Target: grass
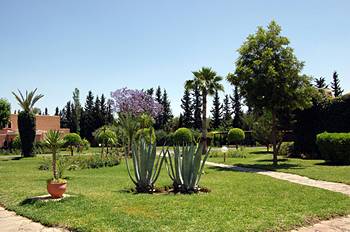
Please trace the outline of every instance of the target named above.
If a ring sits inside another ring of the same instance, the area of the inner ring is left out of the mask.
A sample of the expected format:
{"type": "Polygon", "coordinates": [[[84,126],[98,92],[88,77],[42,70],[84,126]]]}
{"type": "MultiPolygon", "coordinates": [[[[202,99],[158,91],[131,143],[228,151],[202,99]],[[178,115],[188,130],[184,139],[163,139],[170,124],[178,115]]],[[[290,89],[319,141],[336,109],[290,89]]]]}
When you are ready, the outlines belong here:
{"type": "MultiPolygon", "coordinates": [[[[206,168],[205,173],[202,177],[201,184],[211,189],[212,193],[195,195],[179,195],[167,194],[155,195],[141,194],[137,195],[124,191],[133,187],[126,171],[125,164],[110,168],[89,169],[67,172],[69,193],[75,196],[58,202],[35,202],[25,200],[30,197],[46,194],[46,181],[50,176],[50,172],[37,170],[41,158],[27,158],[19,160],[0,160],[0,202],[9,209],[47,225],[57,225],[81,231],[185,231],[286,231],[317,220],[350,213],[350,198],[341,194],[295,184],[251,173],[244,173],[212,168],[206,168]]],[[[164,169],[157,185],[161,186],[169,185],[170,181],[164,169]]]]}
{"type": "MultiPolygon", "coordinates": [[[[304,159],[294,158],[279,157],[278,166],[272,166],[272,154],[267,152],[266,153],[266,148],[248,148],[250,147],[244,149],[244,153],[246,154],[246,158],[227,158],[226,164],[230,164],[234,165],[254,168],[258,168],[267,170],[271,170],[296,174],[308,177],[313,179],[329,181],[350,184],[350,165],[339,166],[327,164],[324,160],[308,160],[304,159]]],[[[209,158],[209,161],[223,163],[223,159],[221,151],[217,155],[220,157],[213,157],[209,158]]]]}

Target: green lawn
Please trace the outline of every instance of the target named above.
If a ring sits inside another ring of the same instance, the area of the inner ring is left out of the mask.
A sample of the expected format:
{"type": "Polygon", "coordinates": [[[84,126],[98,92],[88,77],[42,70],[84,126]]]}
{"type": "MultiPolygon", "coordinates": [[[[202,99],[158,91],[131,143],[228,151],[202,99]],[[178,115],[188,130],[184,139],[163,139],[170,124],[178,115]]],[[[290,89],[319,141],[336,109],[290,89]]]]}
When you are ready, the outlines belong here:
{"type": "MultiPolygon", "coordinates": [[[[266,148],[246,148],[243,150],[247,153],[246,158],[229,158],[226,160],[226,164],[230,164],[240,166],[256,168],[264,169],[297,174],[311,178],[321,180],[350,184],[350,165],[344,166],[340,166],[330,165],[326,164],[324,160],[311,160],[292,158],[279,157],[279,162],[277,167],[272,165],[272,154],[266,152],[266,148]]],[[[213,162],[223,163],[223,157],[212,157],[208,159],[213,162]]]]}
{"type": "MultiPolygon", "coordinates": [[[[132,187],[124,163],[116,167],[99,169],[88,169],[65,173],[69,180],[69,193],[76,196],[59,202],[46,203],[25,201],[28,197],[46,194],[46,181],[50,176],[50,172],[37,170],[40,158],[30,158],[18,160],[0,160],[0,202],[8,208],[47,225],[58,225],[82,231],[218,231],[284,231],[312,222],[317,219],[324,219],[339,215],[346,215],[350,213],[350,198],[341,194],[295,184],[251,173],[243,173],[212,168],[206,168],[201,184],[211,189],[212,193],[195,195],[137,195],[123,191],[132,187]]],[[[164,170],[159,181],[159,186],[171,184],[164,170]]]]}

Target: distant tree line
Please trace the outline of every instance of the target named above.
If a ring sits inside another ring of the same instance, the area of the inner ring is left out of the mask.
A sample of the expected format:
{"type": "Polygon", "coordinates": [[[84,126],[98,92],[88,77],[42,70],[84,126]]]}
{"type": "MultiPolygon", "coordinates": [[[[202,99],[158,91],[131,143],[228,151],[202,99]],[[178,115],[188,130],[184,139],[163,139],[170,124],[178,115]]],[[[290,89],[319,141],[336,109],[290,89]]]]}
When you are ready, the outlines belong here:
{"type": "Polygon", "coordinates": [[[69,128],[71,133],[79,133],[82,138],[86,138],[92,145],[97,145],[92,132],[105,125],[111,124],[113,121],[112,103],[111,100],[107,100],[104,94],[94,97],[92,91],[89,91],[85,101],[84,107],[81,106],[80,101],[80,94],[78,89],[75,89],[73,93],[73,97],[72,101],[68,101],[63,109],[59,111],[58,106],[55,111],[55,115],[60,115],[61,128],[69,128]]]}

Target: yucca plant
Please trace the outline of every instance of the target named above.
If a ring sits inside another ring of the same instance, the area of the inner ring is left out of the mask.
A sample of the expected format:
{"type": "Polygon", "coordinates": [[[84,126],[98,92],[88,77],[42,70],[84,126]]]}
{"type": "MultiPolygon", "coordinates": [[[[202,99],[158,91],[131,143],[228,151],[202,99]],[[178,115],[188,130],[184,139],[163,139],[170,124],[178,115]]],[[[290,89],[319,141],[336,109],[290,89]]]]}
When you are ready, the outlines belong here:
{"type": "Polygon", "coordinates": [[[133,166],[134,172],[134,177],[131,173],[130,168],[128,162],[128,154],[125,154],[127,170],[130,177],[132,181],[136,187],[136,192],[141,193],[153,193],[155,189],[155,183],[159,176],[162,165],[168,150],[163,149],[158,157],[157,156],[156,148],[156,144],[149,143],[148,145],[145,140],[146,139],[142,139],[138,142],[134,141],[131,149],[132,153],[133,166]]]}
{"type": "Polygon", "coordinates": [[[168,151],[168,158],[166,162],[169,175],[173,182],[174,192],[188,193],[189,194],[198,192],[200,190],[198,185],[200,180],[203,169],[209,153],[210,149],[204,154],[203,161],[202,158],[203,145],[202,142],[199,146],[192,144],[180,146],[174,146],[174,153],[172,156],[168,151]]]}
{"type": "Polygon", "coordinates": [[[62,146],[63,142],[60,132],[55,130],[49,130],[46,135],[45,142],[48,146],[51,151],[52,155],[52,163],[53,179],[57,181],[61,176],[57,171],[57,155],[61,146],[62,146]]]}

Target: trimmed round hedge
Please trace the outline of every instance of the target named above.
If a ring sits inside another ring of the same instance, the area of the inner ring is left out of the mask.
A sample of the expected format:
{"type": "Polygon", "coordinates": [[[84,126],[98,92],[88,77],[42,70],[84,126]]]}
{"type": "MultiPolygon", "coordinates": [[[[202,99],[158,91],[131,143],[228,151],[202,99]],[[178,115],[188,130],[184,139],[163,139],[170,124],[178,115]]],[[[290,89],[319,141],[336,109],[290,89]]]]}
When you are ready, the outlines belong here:
{"type": "Polygon", "coordinates": [[[175,144],[185,144],[192,143],[193,141],[193,134],[191,130],[187,128],[180,128],[176,130],[173,136],[173,140],[175,144]]]}
{"type": "Polygon", "coordinates": [[[234,144],[236,145],[243,141],[245,138],[245,134],[243,130],[239,128],[233,128],[229,130],[227,139],[230,144],[234,144]]]}
{"type": "Polygon", "coordinates": [[[350,133],[333,133],[323,132],[325,133],[318,134],[317,137],[316,142],[320,153],[322,158],[333,163],[340,164],[350,164],[350,133]]]}

